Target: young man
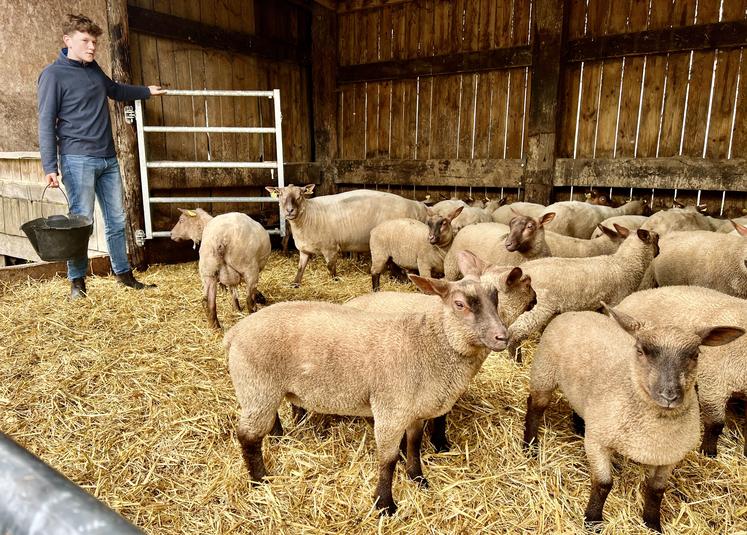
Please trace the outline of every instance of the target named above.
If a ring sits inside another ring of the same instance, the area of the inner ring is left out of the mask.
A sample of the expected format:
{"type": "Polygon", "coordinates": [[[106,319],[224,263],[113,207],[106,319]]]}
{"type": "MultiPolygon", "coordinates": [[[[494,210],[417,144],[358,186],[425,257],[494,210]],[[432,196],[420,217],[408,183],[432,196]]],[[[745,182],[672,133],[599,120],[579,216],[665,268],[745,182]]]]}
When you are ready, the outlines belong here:
{"type": "MultiPolygon", "coordinates": [[[[93,218],[95,196],[99,201],[104,219],[106,238],[113,271],[119,283],[137,289],[149,287],[134,278],[126,253],[125,219],[120,172],[113,141],[107,98],[121,101],[143,99],[166,93],[158,86],[135,86],[116,83],[106,76],[94,59],[98,40],[103,30],[91,20],[83,15],[68,15],[63,28],[63,40],[65,44],[57,60],[42,71],[38,81],[39,131],[41,157],[46,180],[51,187],[59,187],[58,174],[60,170],[69,197],[71,213],[93,218]],[[58,149],[60,164],[58,169],[58,149]]],[[[85,278],[89,261],[86,256],[69,260],[67,264],[68,278],[71,282],[71,300],[86,296],[85,278]]]]}

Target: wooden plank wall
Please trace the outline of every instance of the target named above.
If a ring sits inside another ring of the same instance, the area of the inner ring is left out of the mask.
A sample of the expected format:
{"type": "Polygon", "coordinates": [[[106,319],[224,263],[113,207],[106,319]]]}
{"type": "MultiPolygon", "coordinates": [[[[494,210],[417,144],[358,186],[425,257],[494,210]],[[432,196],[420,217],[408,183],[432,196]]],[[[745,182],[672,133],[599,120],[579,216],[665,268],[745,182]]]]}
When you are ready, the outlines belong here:
{"type": "MultiPolygon", "coordinates": [[[[184,89],[280,90],[283,121],[283,150],[286,163],[312,161],[309,100],[309,66],[291,62],[279,62],[134,32],[131,36],[133,83],[148,85],[159,84],[167,88],[184,89]]],[[[228,30],[303,43],[309,42],[309,11],[283,2],[232,0],[129,0],[129,5],[175,16],[228,30]]],[[[176,126],[274,126],[272,101],[266,98],[244,97],[178,97],[147,100],[145,110],[147,124],[176,126]]],[[[154,134],[147,137],[148,157],[152,160],[187,160],[260,161],[276,159],[274,134],[154,134]]],[[[238,172],[220,172],[205,170],[200,172],[151,174],[154,193],[178,196],[240,195],[244,196],[264,194],[262,187],[250,185],[258,180],[269,185],[273,183],[269,170],[253,170],[238,172]]],[[[214,214],[236,210],[272,217],[274,203],[257,205],[217,203],[201,205],[214,214]]],[[[160,205],[153,212],[154,230],[167,230],[178,219],[175,205],[160,205]]]]}
{"type": "MultiPolygon", "coordinates": [[[[747,66],[743,67],[743,48],[732,48],[724,50],[686,51],[609,59],[567,64],[562,84],[563,104],[558,148],[558,158],[659,158],[680,156],[715,160],[747,157],[747,124],[745,120],[747,88],[747,66]]],[[[728,21],[745,20],[745,0],[626,0],[614,3],[603,0],[572,0],[569,4],[567,40],[728,21]]],[[[661,207],[669,205],[676,192],[680,201],[693,203],[698,198],[708,204],[711,212],[721,212],[722,192],[678,192],[666,190],[654,192],[654,206],[661,207]]],[[[745,199],[742,193],[727,195],[723,212],[740,216],[745,199]]],[[[571,198],[570,192],[565,191],[558,193],[561,200],[571,198]]],[[[619,190],[621,197],[627,198],[631,193],[627,190],[619,190]]],[[[633,193],[649,197],[651,190],[633,193]]],[[[578,200],[583,190],[576,189],[578,200]]]]}
{"type": "MultiPolygon", "coordinates": [[[[387,159],[397,160],[462,159],[522,159],[526,150],[526,106],[530,81],[527,67],[486,72],[415,77],[411,79],[341,84],[338,89],[338,158],[342,160],[387,159]]],[[[432,0],[401,2],[381,1],[368,2],[341,2],[338,13],[339,37],[338,61],[341,66],[487,50],[528,44],[532,1],[459,0],[432,0]]],[[[422,192],[446,194],[448,190],[424,187],[422,192]]],[[[516,184],[502,184],[516,189],[516,184]]]]}

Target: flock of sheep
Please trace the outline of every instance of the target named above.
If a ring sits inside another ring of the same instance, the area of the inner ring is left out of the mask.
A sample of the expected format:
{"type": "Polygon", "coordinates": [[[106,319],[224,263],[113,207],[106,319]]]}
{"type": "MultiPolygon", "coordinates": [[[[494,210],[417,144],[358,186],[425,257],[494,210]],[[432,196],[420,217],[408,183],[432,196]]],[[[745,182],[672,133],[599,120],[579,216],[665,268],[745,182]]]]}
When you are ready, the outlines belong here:
{"type": "MultiPolygon", "coordinates": [[[[493,201],[471,206],[460,200],[446,200],[431,206],[385,192],[361,190],[313,198],[314,186],[267,187],[289,222],[300,257],[294,284],[299,286],[310,257],[321,253],[333,278],[340,252],[371,252],[372,292],[342,304],[300,301],[273,304],[245,317],[225,334],[230,373],[241,408],[237,434],[252,481],[259,482],[267,475],[262,455],[263,436],[283,433],[277,408],[287,398],[298,418],[307,410],[322,413],[373,417],[379,468],[376,505],[385,512],[395,513],[391,479],[402,448],[408,477],[427,487],[419,456],[425,420],[433,419],[431,442],[439,452],[449,449],[445,417],[491,351],[507,350],[520,362],[522,342],[533,334],[542,335],[532,360],[524,437],[527,454],[534,454],[543,413],[558,387],[571,405],[577,430],[582,433],[591,474],[591,493],[585,514],[586,523],[601,522],[604,503],[612,485],[612,454],[617,453],[647,466],[643,518],[648,527],[661,531],[660,503],[672,469],[700,440],[700,420],[705,426],[700,450],[714,457],[729,398],[747,394],[747,283],[747,229],[738,222],[711,218],[692,207],[678,207],[646,217],[646,201],[631,201],[617,208],[589,202],[560,202],[547,206],[493,201]],[[378,292],[380,277],[385,268],[419,272],[408,276],[423,293],[378,292]]],[[[256,285],[271,250],[268,233],[247,215],[234,213],[212,217],[200,209],[183,211],[171,234],[174,240],[191,240],[200,245],[199,270],[203,283],[209,325],[217,328],[216,293],[218,282],[230,289],[236,309],[241,308],[236,287],[245,280],[248,310],[261,298],[256,285]]]]}

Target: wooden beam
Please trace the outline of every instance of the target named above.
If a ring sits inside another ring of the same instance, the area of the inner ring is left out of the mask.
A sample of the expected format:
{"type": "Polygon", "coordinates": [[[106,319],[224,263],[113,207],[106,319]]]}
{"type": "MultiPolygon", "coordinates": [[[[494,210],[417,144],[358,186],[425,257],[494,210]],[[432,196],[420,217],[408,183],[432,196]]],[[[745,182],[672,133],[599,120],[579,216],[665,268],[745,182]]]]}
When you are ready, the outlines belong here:
{"type": "Polygon", "coordinates": [[[437,160],[340,160],[334,161],[337,169],[336,184],[382,184],[420,186],[515,187],[519,185],[522,174],[522,161],[518,159],[437,160]]]}
{"type": "Polygon", "coordinates": [[[339,84],[381,80],[414,79],[418,76],[427,76],[490,71],[531,65],[531,48],[527,45],[475,52],[469,52],[446,55],[422,57],[403,60],[387,61],[353,65],[340,67],[337,80],[339,84]]]}
{"type": "Polygon", "coordinates": [[[583,38],[571,41],[567,44],[565,58],[567,62],[575,62],[651,54],[662,54],[671,52],[708,49],[718,49],[738,47],[747,45],[747,21],[730,21],[710,24],[705,24],[621,34],[583,38]]]}
{"type": "Polygon", "coordinates": [[[200,46],[247,55],[259,56],[281,61],[289,61],[297,63],[309,63],[309,57],[308,52],[305,47],[299,44],[241,32],[226,30],[222,28],[130,5],[128,9],[130,28],[134,31],[144,34],[189,42],[200,46]]]}
{"type": "Polygon", "coordinates": [[[332,162],[337,156],[337,137],[338,95],[336,91],[336,78],[338,66],[337,48],[338,30],[336,13],[315,3],[312,13],[311,33],[312,51],[311,72],[312,110],[314,153],[314,158],[322,167],[320,194],[331,194],[336,192],[332,162]]]}
{"type": "MultiPolygon", "coordinates": [[[[114,101],[114,112],[112,120],[114,142],[119,161],[123,184],[125,207],[127,218],[126,229],[127,243],[131,264],[140,270],[147,269],[146,249],[137,245],[135,238],[135,231],[145,228],[142,201],[142,191],[139,170],[139,162],[134,125],[125,123],[124,110],[126,102],[114,101]]],[[[130,58],[129,32],[126,0],[107,0],[106,4],[111,48],[112,78],[119,83],[132,84],[132,74],[130,58]]]]}
{"type": "Polygon", "coordinates": [[[564,2],[555,0],[537,0],[535,4],[536,12],[532,25],[532,63],[531,86],[527,134],[528,138],[527,162],[524,172],[524,200],[548,205],[551,200],[556,149],[556,134],[558,127],[558,106],[560,82],[561,56],[564,30],[564,2]]]}
{"type": "MultiPolygon", "coordinates": [[[[270,178],[269,171],[256,171],[249,169],[230,169],[222,168],[210,169],[188,168],[155,168],[148,171],[149,183],[152,190],[197,188],[210,189],[225,187],[233,188],[246,186],[253,187],[260,187],[272,185],[270,178]]],[[[292,182],[296,184],[321,183],[321,176],[322,164],[317,162],[294,162],[284,164],[284,175],[286,184],[292,182]]]]}
{"type": "Polygon", "coordinates": [[[668,157],[662,158],[571,159],[557,159],[555,169],[555,186],[586,186],[669,189],[747,191],[747,159],[710,160],[688,157],[668,157]]]}
{"type": "MultiPolygon", "coordinates": [[[[56,262],[49,262],[37,261],[32,263],[0,268],[0,281],[5,283],[20,282],[24,282],[29,279],[38,280],[48,280],[58,276],[65,277],[67,269],[66,261],[56,262]]],[[[88,275],[94,275],[105,276],[111,272],[110,257],[103,255],[89,257],[89,262],[88,275]]]]}
{"type": "Polygon", "coordinates": [[[337,0],[337,13],[349,13],[359,11],[369,11],[399,5],[415,2],[417,0],[379,0],[373,4],[370,0],[337,0]]]}

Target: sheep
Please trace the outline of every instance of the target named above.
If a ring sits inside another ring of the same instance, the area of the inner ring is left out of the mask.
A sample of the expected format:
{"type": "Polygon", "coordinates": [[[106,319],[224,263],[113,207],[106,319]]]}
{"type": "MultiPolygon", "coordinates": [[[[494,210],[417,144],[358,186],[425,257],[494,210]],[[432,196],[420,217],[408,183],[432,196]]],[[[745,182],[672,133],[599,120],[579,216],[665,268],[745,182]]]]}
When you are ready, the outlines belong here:
{"type": "Polygon", "coordinates": [[[420,276],[431,277],[433,272],[443,273],[443,259],[454,238],[453,221],[465,208],[461,205],[445,217],[439,215],[429,208],[426,223],[410,219],[397,219],[386,221],[378,225],[371,231],[370,246],[372,260],[371,265],[372,289],[378,291],[381,274],[390,259],[399,267],[407,269],[417,269],[420,276]]]}
{"type": "Polygon", "coordinates": [[[336,265],[337,257],[340,252],[369,252],[370,233],[373,228],[383,221],[400,218],[410,218],[425,222],[426,216],[426,208],[424,204],[389,193],[370,190],[357,190],[316,198],[306,199],[313,193],[314,184],[299,187],[291,184],[285,187],[265,187],[272,195],[279,198],[280,207],[290,225],[295,244],[300,253],[298,269],[293,285],[299,287],[310,257],[315,254],[323,254],[331,277],[336,278],[336,265]]]}
{"type": "Polygon", "coordinates": [[[648,208],[646,200],[636,200],[627,203],[617,208],[595,205],[578,201],[569,201],[557,202],[548,206],[543,212],[543,214],[554,212],[556,216],[552,223],[547,225],[546,230],[578,238],[588,238],[592,233],[599,223],[610,217],[618,215],[640,215],[648,208]]]}
{"type": "MultiPolygon", "coordinates": [[[[614,216],[606,219],[600,223],[601,226],[613,229],[615,224],[624,227],[630,231],[634,231],[641,227],[648,218],[648,216],[640,215],[624,215],[620,216],[614,216]]],[[[594,230],[589,239],[595,239],[602,235],[603,232],[599,225],[594,230]]]]}
{"type": "MultiPolygon", "coordinates": [[[[459,255],[460,269],[465,272],[465,277],[471,277],[494,286],[498,291],[498,315],[504,325],[508,326],[522,313],[533,306],[537,296],[531,286],[531,279],[523,273],[520,267],[507,267],[495,266],[484,262],[468,251],[462,251],[459,255]]],[[[422,294],[399,292],[380,292],[361,295],[348,301],[344,305],[376,314],[407,313],[420,313],[425,311],[439,298],[422,294]]],[[[450,447],[446,434],[446,414],[433,420],[431,430],[431,442],[437,452],[449,451],[450,447]]]]}
{"type": "Polygon", "coordinates": [[[488,262],[498,265],[518,265],[531,259],[545,257],[550,255],[550,250],[544,239],[544,225],[555,217],[551,214],[547,214],[540,220],[516,213],[506,233],[504,225],[496,223],[481,223],[467,227],[457,234],[449,251],[444,258],[444,273],[446,278],[450,280],[456,280],[460,274],[457,262],[457,254],[463,250],[469,250],[488,262]]]}
{"type": "Polygon", "coordinates": [[[643,520],[648,528],[661,532],[660,506],[667,482],[674,467],[697,444],[699,436],[699,412],[695,389],[696,367],[699,346],[716,346],[728,343],[745,333],[741,327],[704,325],[699,328],[681,327],[673,324],[641,322],[630,315],[602,304],[612,318],[593,312],[568,312],[554,319],[543,334],[533,358],[523,440],[526,449],[536,442],[539,425],[556,388],[560,388],[574,411],[583,419],[585,431],[584,444],[591,474],[591,492],[585,513],[586,523],[601,523],[604,504],[612,485],[612,453],[618,453],[646,466],[648,474],[644,496],[643,520]]]}
{"type": "MultiPolygon", "coordinates": [[[[650,290],[637,292],[629,296],[618,305],[617,309],[625,313],[634,315],[641,320],[657,321],[665,309],[668,320],[686,329],[695,329],[709,323],[732,324],[747,329],[747,303],[742,299],[726,295],[715,290],[694,286],[669,286],[650,290]]],[[[717,455],[717,442],[724,426],[727,401],[733,396],[747,397],[747,336],[724,347],[704,348],[698,360],[697,374],[698,394],[702,418],[704,422],[704,433],[700,451],[711,458],[717,455]]],[[[747,414],[743,426],[743,436],[747,438],[747,414]]],[[[747,439],[742,453],[747,457],[747,439]]]]}
{"type": "Polygon", "coordinates": [[[626,228],[618,226],[622,231],[613,230],[600,224],[598,227],[600,235],[592,239],[582,239],[564,235],[549,231],[545,231],[544,238],[550,250],[550,256],[554,257],[575,258],[614,254],[629,233],[626,228]]]}
{"type": "Polygon", "coordinates": [[[234,308],[240,312],[237,288],[243,278],[247,286],[247,309],[250,313],[254,308],[255,301],[264,302],[264,297],[256,291],[260,271],[264,268],[270,254],[271,247],[269,234],[261,225],[246,214],[232,212],[213,217],[200,208],[193,211],[181,209],[180,219],[171,231],[171,239],[176,241],[189,240],[200,246],[198,267],[203,284],[203,301],[206,305],[208,325],[213,328],[221,328],[217,317],[216,292],[218,282],[228,288],[231,292],[234,308]]]}
{"type": "Polygon", "coordinates": [[[458,233],[462,228],[479,223],[493,222],[491,212],[484,208],[470,207],[464,207],[464,209],[459,216],[455,218],[452,224],[454,231],[458,233]]]}
{"type": "Polygon", "coordinates": [[[684,285],[693,285],[711,288],[730,295],[747,298],[747,241],[746,237],[707,231],[686,231],[684,232],[673,232],[663,237],[660,242],[661,253],[652,264],[651,269],[655,283],[659,286],[684,285]]]}
{"type": "Polygon", "coordinates": [[[494,222],[508,225],[510,221],[516,214],[516,212],[538,219],[542,214],[546,207],[544,205],[527,202],[515,202],[510,204],[501,206],[492,212],[492,219],[494,222]]]}
{"type": "MultiPolygon", "coordinates": [[[[521,315],[509,328],[510,347],[517,347],[530,335],[535,332],[540,333],[555,315],[568,311],[597,310],[602,299],[613,306],[637,289],[649,265],[658,252],[658,234],[640,229],[634,233],[630,233],[614,255],[606,255],[587,258],[545,258],[531,261],[522,265],[523,271],[529,275],[537,295],[537,304],[530,310],[521,315]]],[[[623,228],[616,226],[618,232],[623,228]]]]}
{"type": "Polygon", "coordinates": [[[435,213],[444,217],[448,216],[451,213],[457,208],[461,207],[465,208],[471,206],[464,201],[459,199],[445,199],[437,203],[430,207],[435,213]]]}
{"type": "Polygon", "coordinates": [[[616,207],[619,205],[614,202],[612,198],[606,194],[593,189],[585,194],[585,202],[590,204],[604,206],[616,207]]]}
{"type": "Polygon", "coordinates": [[[714,230],[712,223],[707,217],[697,212],[694,208],[674,208],[667,210],[662,210],[651,215],[648,219],[640,228],[657,232],[662,237],[669,233],[677,231],[696,230],[704,230],[709,231],[714,230]]]}
{"type": "Polygon", "coordinates": [[[262,438],[275,427],[280,432],[277,408],[286,397],[295,405],[314,412],[373,417],[379,464],[379,480],[376,492],[376,507],[391,515],[398,509],[390,492],[401,438],[407,435],[407,475],[427,487],[420,460],[423,421],[446,413],[465,390],[490,351],[502,351],[506,346],[506,329],[496,313],[497,295],[495,288],[473,280],[451,282],[410,275],[411,280],[426,294],[439,296],[441,301],[424,313],[375,315],[338,304],[299,301],[274,304],[238,322],[225,336],[229,369],[241,411],[237,434],[250,476],[256,482],[263,480],[267,473],[262,456],[262,438]]]}

